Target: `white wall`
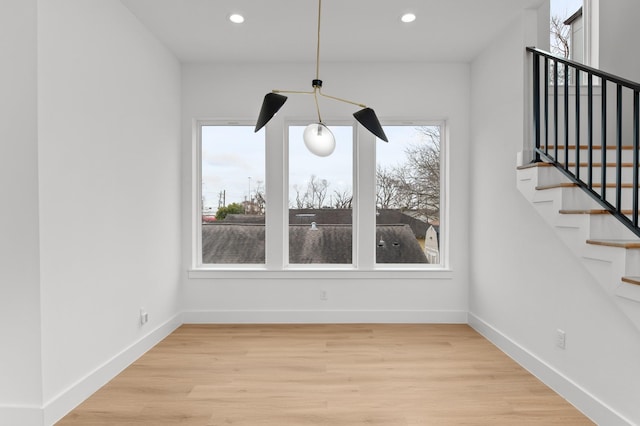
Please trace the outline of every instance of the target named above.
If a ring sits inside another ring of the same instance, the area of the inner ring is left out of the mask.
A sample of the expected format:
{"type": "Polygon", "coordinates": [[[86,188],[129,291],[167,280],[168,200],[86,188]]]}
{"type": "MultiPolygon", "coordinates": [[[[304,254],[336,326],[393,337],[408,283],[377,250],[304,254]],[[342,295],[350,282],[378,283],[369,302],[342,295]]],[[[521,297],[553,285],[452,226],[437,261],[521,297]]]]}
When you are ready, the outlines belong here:
{"type": "MultiPolygon", "coordinates": [[[[450,261],[452,273],[432,273],[433,279],[417,278],[398,273],[360,275],[355,279],[333,274],[297,273],[256,274],[256,279],[242,273],[228,274],[217,279],[185,278],[184,308],[186,321],[304,322],[309,321],[465,321],[467,306],[468,260],[469,70],[468,64],[373,63],[369,64],[337,63],[322,63],[321,73],[326,93],[360,101],[372,106],[381,120],[402,118],[425,119],[446,119],[449,125],[450,161],[450,230],[451,246],[450,261]],[[319,301],[320,288],[329,291],[329,301],[319,301]]],[[[264,95],[272,89],[308,90],[315,71],[315,64],[246,64],[232,65],[183,65],[183,247],[191,247],[191,200],[192,142],[191,126],[193,118],[212,118],[246,119],[254,123],[264,95]]],[[[271,124],[270,134],[275,134],[286,118],[314,118],[313,103],[310,98],[292,96],[271,124]]],[[[323,118],[351,119],[355,108],[338,102],[324,102],[322,106],[323,118]]],[[[280,145],[269,142],[268,148],[276,161],[283,156],[280,145]]],[[[183,266],[188,269],[192,263],[190,250],[183,250],[183,266]]],[[[273,202],[273,192],[268,199],[273,202]]]]}
{"type": "Polygon", "coordinates": [[[180,67],[178,62],[137,20],[118,0],[44,0],[38,2],[38,147],[40,202],[43,397],[46,424],[54,420],[93,391],[116,370],[139,353],[141,340],[176,321],[179,288],[180,230],[180,147],[180,67]],[[139,323],[139,307],[147,308],[150,322],[142,327],[139,323]]]}
{"type": "Polygon", "coordinates": [[[603,70],[636,82],[640,82],[640,57],[637,53],[637,43],[640,38],[640,26],[638,22],[640,15],[640,3],[636,0],[627,0],[605,1],[596,1],[599,24],[598,39],[599,49],[599,68],[603,70]]]}
{"type": "Polygon", "coordinates": [[[38,218],[37,128],[36,55],[36,0],[11,0],[3,2],[0,8],[0,51],[3,55],[0,70],[0,181],[0,424],[25,425],[38,421],[42,395],[40,359],[40,291],[38,241],[39,237],[38,218]]]}
{"type": "Polygon", "coordinates": [[[567,390],[569,382],[582,392],[564,394],[583,410],[604,424],[617,424],[601,408],[607,406],[620,415],[640,424],[640,407],[637,403],[640,392],[640,344],[637,331],[613,305],[597,284],[516,190],[515,159],[522,146],[524,46],[532,43],[530,35],[522,31],[528,26],[528,16],[524,15],[522,22],[516,22],[472,63],[471,154],[474,159],[471,166],[471,254],[470,318],[472,322],[527,354],[528,360],[536,360],[527,367],[544,366],[544,371],[554,371],[566,380],[555,380],[559,391],[567,390]],[[567,350],[556,349],[554,337],[558,327],[567,333],[567,350]]]}

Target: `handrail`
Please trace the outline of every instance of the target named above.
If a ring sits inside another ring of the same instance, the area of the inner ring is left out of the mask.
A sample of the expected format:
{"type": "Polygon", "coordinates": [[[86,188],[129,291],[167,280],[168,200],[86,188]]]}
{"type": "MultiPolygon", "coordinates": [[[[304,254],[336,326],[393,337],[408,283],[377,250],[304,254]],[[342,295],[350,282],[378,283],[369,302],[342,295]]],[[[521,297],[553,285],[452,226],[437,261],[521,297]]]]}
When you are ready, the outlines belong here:
{"type": "Polygon", "coordinates": [[[640,237],[639,216],[640,98],[640,84],[533,47],[525,48],[533,56],[532,91],[532,108],[534,152],[533,162],[547,162],[552,164],[573,182],[581,188],[635,234],[640,237]],[[616,171],[611,178],[607,173],[608,164],[607,151],[615,149],[614,159],[609,159],[616,171]],[[586,77],[586,114],[584,113],[581,93],[583,76],[586,77]],[[596,106],[594,88],[594,79],[600,79],[600,102],[596,106]],[[613,133],[609,126],[610,114],[608,110],[612,103],[615,110],[613,133]],[[623,170],[630,165],[632,169],[630,182],[623,182],[623,170]],[[593,172],[597,165],[593,158],[600,155],[600,173],[597,177],[593,172]],[[631,95],[631,112],[625,108],[625,96],[631,95]],[[586,165],[580,162],[582,150],[586,150],[586,165]],[[631,158],[623,162],[624,152],[631,150],[631,158]],[[615,99],[609,97],[608,89],[613,86],[615,99]],[[598,133],[600,138],[599,147],[593,143],[598,133]],[[573,148],[575,161],[570,162],[570,152],[573,148]],[[586,181],[580,174],[586,168],[586,181]],[[560,93],[563,97],[563,104],[559,106],[560,93]],[[553,88],[553,94],[548,93],[550,84],[553,88]],[[572,108],[570,101],[571,96],[575,97],[572,108]],[[575,89],[572,95],[569,90],[570,86],[575,89]],[[596,108],[600,109],[600,114],[594,114],[596,108]],[[563,148],[563,158],[558,157],[563,148]],[[606,188],[614,189],[612,195],[606,188]],[[563,75],[558,71],[562,66],[563,75]],[[586,145],[581,141],[586,140],[586,145]]]}
{"type": "Polygon", "coordinates": [[[569,59],[558,56],[546,51],[533,47],[526,47],[527,51],[552,59],[557,60],[559,63],[566,64],[581,71],[603,78],[613,83],[622,85],[640,91],[640,83],[634,82],[604,71],[583,64],[569,59]]]}

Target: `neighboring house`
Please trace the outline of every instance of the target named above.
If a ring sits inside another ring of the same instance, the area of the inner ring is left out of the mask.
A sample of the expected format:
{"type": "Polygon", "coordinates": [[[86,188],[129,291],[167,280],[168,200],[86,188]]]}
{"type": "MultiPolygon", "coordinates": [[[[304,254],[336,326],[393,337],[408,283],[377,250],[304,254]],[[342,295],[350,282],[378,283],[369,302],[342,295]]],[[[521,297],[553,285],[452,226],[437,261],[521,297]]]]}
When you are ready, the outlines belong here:
{"type": "Polygon", "coordinates": [[[578,10],[563,22],[566,25],[570,26],[570,59],[584,64],[584,36],[583,13],[583,9],[581,6],[578,10]]]}
{"type": "MultiPolygon", "coordinates": [[[[289,247],[290,263],[352,263],[352,227],[353,217],[351,209],[289,209],[289,247]]],[[[228,214],[225,220],[212,224],[203,224],[202,245],[203,263],[250,263],[260,264],[265,262],[264,227],[265,215],[228,214]]],[[[439,263],[438,238],[432,239],[429,251],[422,246],[430,225],[420,218],[395,209],[378,210],[376,233],[376,263],[439,263]]]]}
{"type": "Polygon", "coordinates": [[[424,245],[424,251],[426,256],[429,263],[434,264],[438,264],[440,261],[439,238],[439,225],[430,225],[426,233],[424,245]]]}
{"type": "Polygon", "coordinates": [[[226,217],[224,221],[218,221],[214,223],[207,224],[203,224],[202,229],[202,248],[203,258],[202,260],[204,264],[223,264],[228,263],[257,264],[265,262],[265,229],[264,225],[243,223],[244,224],[230,223],[226,223],[226,217]]]}
{"type": "Polygon", "coordinates": [[[404,224],[409,225],[414,234],[415,238],[422,240],[425,236],[426,231],[429,225],[426,217],[418,213],[410,211],[404,211],[397,209],[377,209],[377,224],[404,224]]]}
{"type": "MultiPolygon", "coordinates": [[[[265,263],[265,228],[263,224],[247,223],[227,223],[221,221],[210,224],[203,224],[202,231],[203,264],[223,264],[227,263],[260,264],[265,263]]],[[[331,264],[352,264],[352,226],[345,224],[313,225],[289,225],[289,263],[294,264],[324,263],[331,264]]],[[[397,224],[393,225],[380,225],[376,227],[376,263],[427,263],[426,257],[408,225],[397,224]]]]}

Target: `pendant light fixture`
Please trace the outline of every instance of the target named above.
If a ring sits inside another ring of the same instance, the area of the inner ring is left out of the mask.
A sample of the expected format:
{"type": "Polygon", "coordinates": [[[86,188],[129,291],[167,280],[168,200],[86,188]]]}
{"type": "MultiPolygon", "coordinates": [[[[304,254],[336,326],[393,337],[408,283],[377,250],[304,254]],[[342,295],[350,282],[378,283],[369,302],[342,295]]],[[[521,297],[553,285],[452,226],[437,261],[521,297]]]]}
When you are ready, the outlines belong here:
{"type": "Polygon", "coordinates": [[[311,124],[304,129],[303,138],[306,147],[317,156],[329,156],[335,148],[335,139],[332,133],[322,120],[318,102],[318,95],[323,97],[358,106],[362,109],[353,114],[356,120],[368,130],[383,141],[389,142],[377,117],[374,110],[362,104],[322,93],[322,82],[319,78],[320,36],[320,31],[322,0],[318,0],[318,16],[316,62],[316,78],[312,80],[313,91],[273,90],[265,96],[263,101],[255,129],[255,133],[266,125],[288,99],[280,93],[313,95],[316,107],[318,122],[311,124]]]}

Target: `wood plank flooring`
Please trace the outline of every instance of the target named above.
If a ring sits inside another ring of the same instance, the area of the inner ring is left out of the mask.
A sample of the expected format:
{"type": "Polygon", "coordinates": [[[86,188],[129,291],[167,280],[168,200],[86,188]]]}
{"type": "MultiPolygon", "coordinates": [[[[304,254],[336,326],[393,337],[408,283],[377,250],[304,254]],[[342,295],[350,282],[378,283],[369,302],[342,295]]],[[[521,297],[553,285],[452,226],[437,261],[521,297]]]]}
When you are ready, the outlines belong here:
{"type": "Polygon", "coordinates": [[[313,425],[339,426],[346,425],[420,426],[427,425],[589,425],[593,424],[577,410],[466,325],[370,324],[348,325],[183,325],[60,421],[57,425],[194,425],[211,426],[234,425],[254,426],[313,425]]]}

